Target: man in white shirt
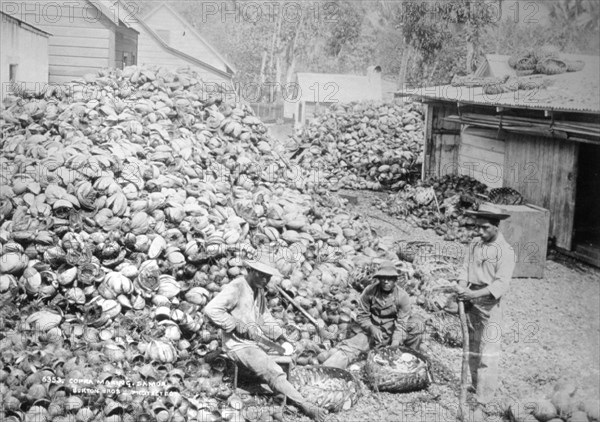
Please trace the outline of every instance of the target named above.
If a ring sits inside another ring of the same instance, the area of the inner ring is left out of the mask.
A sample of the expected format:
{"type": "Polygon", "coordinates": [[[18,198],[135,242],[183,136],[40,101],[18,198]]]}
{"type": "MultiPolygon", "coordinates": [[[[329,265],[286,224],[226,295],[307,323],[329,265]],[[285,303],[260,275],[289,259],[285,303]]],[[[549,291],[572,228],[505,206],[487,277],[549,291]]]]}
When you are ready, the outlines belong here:
{"type": "Polygon", "coordinates": [[[498,228],[500,221],[506,219],[510,215],[488,212],[469,212],[474,224],[478,227],[479,235],[469,245],[459,277],[458,298],[464,301],[469,333],[469,361],[472,383],[471,391],[475,393],[477,402],[486,406],[493,399],[498,387],[499,365],[501,354],[503,323],[502,297],[509,289],[515,263],[515,255],[512,247],[508,244],[498,228]]]}
{"type": "Polygon", "coordinates": [[[283,334],[283,329],[272,316],[267,308],[264,290],[272,276],[281,276],[278,270],[270,264],[269,253],[261,253],[257,259],[244,261],[249,275],[245,277],[240,276],[224,286],[222,290],[205,306],[204,311],[207,318],[222,329],[223,336],[222,341],[223,349],[230,358],[251,370],[266,381],[271,389],[285,395],[294,402],[311,418],[321,422],[325,418],[324,410],[309,402],[297,391],[287,379],[283,370],[256,342],[261,338],[266,337],[274,341],[280,338],[283,334]]]}

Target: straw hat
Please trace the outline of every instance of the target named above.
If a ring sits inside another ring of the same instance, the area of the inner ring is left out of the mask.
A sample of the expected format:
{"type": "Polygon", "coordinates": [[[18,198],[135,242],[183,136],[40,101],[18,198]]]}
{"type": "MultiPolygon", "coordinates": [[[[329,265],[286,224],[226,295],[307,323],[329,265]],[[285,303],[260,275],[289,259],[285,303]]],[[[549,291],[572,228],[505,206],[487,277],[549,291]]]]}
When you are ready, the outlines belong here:
{"type": "Polygon", "coordinates": [[[487,211],[473,211],[469,210],[464,213],[473,220],[475,224],[490,223],[497,226],[499,222],[506,219],[511,216],[508,214],[498,213],[487,211]]]}
{"type": "Polygon", "coordinates": [[[244,264],[248,267],[268,275],[275,276],[283,277],[279,271],[274,265],[274,254],[270,253],[268,249],[264,250],[258,250],[256,256],[253,258],[249,258],[244,260],[244,264]]]}
{"type": "Polygon", "coordinates": [[[386,266],[381,268],[373,275],[374,278],[381,277],[399,277],[400,275],[394,266],[386,266]]]}

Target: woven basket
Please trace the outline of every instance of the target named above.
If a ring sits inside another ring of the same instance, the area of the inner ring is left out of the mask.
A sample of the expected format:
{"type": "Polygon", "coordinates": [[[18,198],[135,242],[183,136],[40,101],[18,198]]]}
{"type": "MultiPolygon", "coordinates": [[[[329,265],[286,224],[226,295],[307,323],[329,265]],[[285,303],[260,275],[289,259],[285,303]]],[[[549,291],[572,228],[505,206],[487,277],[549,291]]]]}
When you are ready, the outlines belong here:
{"type": "Polygon", "coordinates": [[[365,372],[367,381],[370,387],[376,391],[384,391],[400,393],[418,390],[425,388],[431,383],[432,379],[429,360],[423,354],[413,351],[412,349],[400,346],[395,348],[387,347],[373,350],[369,352],[365,366],[365,372]],[[419,366],[414,372],[407,373],[393,370],[390,366],[378,363],[378,360],[391,361],[399,358],[404,352],[415,356],[425,363],[419,366]]]}
{"type": "Polygon", "coordinates": [[[584,67],[585,66],[585,62],[578,60],[574,61],[564,61],[567,65],[567,71],[570,72],[574,72],[581,71],[584,67]]]}
{"type": "Polygon", "coordinates": [[[503,187],[501,188],[496,188],[491,190],[488,196],[491,203],[501,205],[521,205],[523,202],[523,198],[521,194],[517,191],[511,188],[507,187],[503,187]]]}
{"type": "Polygon", "coordinates": [[[398,246],[397,255],[400,259],[409,262],[414,262],[416,257],[429,254],[433,249],[434,246],[430,243],[425,241],[410,241],[408,242],[399,242],[398,246]]]}
{"type": "Polygon", "coordinates": [[[522,60],[530,58],[533,59],[533,55],[531,51],[525,50],[515,51],[509,58],[508,61],[509,66],[514,69],[518,69],[517,64],[522,60]]]}
{"type": "Polygon", "coordinates": [[[305,399],[331,412],[337,412],[341,410],[347,410],[356,404],[362,393],[359,383],[350,372],[337,368],[322,366],[304,366],[302,367],[295,367],[290,374],[290,381],[295,388],[300,392],[305,399]]]}
{"type": "Polygon", "coordinates": [[[516,68],[517,63],[520,57],[520,55],[518,54],[514,54],[509,57],[508,63],[511,68],[516,68]]]}
{"type": "Polygon", "coordinates": [[[483,90],[484,94],[491,95],[495,95],[504,93],[513,92],[518,90],[518,83],[515,78],[509,78],[506,83],[502,84],[496,84],[484,85],[483,90]]]}
{"type": "Polygon", "coordinates": [[[431,330],[431,338],[443,344],[452,347],[461,347],[463,343],[461,327],[460,326],[460,321],[457,315],[451,314],[444,311],[440,311],[432,314],[431,318],[427,322],[427,323],[431,330]]]}
{"type": "Polygon", "coordinates": [[[528,56],[524,56],[517,60],[516,66],[515,66],[517,70],[531,70],[536,68],[536,61],[534,57],[527,55],[528,56]]]}
{"type": "Polygon", "coordinates": [[[535,68],[538,73],[542,73],[548,75],[554,75],[564,73],[567,71],[567,64],[563,61],[559,59],[555,58],[549,57],[538,62],[535,68]]]}

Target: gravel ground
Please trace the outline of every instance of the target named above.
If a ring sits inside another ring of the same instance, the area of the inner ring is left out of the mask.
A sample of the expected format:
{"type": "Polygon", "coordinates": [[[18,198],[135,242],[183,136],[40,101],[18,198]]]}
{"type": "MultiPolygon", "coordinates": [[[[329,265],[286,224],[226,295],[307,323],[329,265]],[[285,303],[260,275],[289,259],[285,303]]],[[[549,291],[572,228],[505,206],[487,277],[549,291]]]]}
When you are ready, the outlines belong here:
{"type": "MultiPolygon", "coordinates": [[[[505,330],[502,337],[504,347],[501,368],[501,387],[496,400],[503,406],[525,397],[544,396],[551,392],[554,385],[558,380],[570,380],[579,387],[578,395],[582,398],[598,398],[600,394],[600,270],[582,264],[555,258],[546,262],[545,279],[513,279],[510,292],[505,296],[505,330]]],[[[447,385],[434,383],[427,391],[405,394],[371,393],[368,389],[357,405],[349,410],[330,416],[329,420],[349,421],[392,421],[396,422],[431,421],[456,421],[458,384],[447,385]]],[[[385,197],[386,193],[372,192],[360,192],[358,205],[349,205],[354,209],[369,219],[375,231],[381,235],[393,236],[395,240],[417,240],[442,241],[432,230],[424,231],[383,213],[373,206],[374,201],[385,197]]],[[[461,349],[446,347],[431,341],[431,352],[460,378],[461,349]]],[[[502,421],[501,415],[491,415],[481,422],[502,421]]],[[[351,190],[339,193],[357,195],[351,190]]]]}

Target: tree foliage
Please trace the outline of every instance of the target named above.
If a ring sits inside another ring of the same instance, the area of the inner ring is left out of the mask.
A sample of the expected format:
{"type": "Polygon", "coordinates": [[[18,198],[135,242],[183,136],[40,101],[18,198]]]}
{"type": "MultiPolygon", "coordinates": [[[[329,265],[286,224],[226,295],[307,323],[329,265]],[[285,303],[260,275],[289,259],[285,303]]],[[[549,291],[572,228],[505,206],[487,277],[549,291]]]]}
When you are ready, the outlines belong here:
{"type": "MultiPolygon", "coordinates": [[[[386,75],[397,77],[406,68],[406,79],[411,85],[447,84],[455,73],[473,71],[486,53],[510,54],[518,48],[555,44],[565,51],[599,54],[600,42],[599,27],[600,3],[596,0],[553,0],[548,6],[550,21],[531,24],[513,20],[509,15],[498,21],[495,13],[505,0],[494,0],[495,9],[482,0],[393,1],[389,0],[332,0],[325,2],[302,2],[286,0],[275,2],[254,2],[247,0],[224,0],[220,2],[201,0],[183,0],[169,3],[192,23],[201,34],[237,67],[236,81],[243,83],[254,82],[269,85],[289,82],[296,71],[364,74],[369,65],[380,65],[386,75]],[[218,5],[219,13],[208,15],[206,10],[218,5]],[[247,11],[256,12],[255,4],[262,7],[260,18],[247,11]],[[298,19],[290,19],[290,10],[294,11],[298,19]],[[237,9],[237,14],[223,14],[223,9],[233,12],[237,9]],[[263,7],[274,3],[276,7],[263,7]]],[[[157,4],[143,1],[139,10],[146,12],[157,4]]]]}

